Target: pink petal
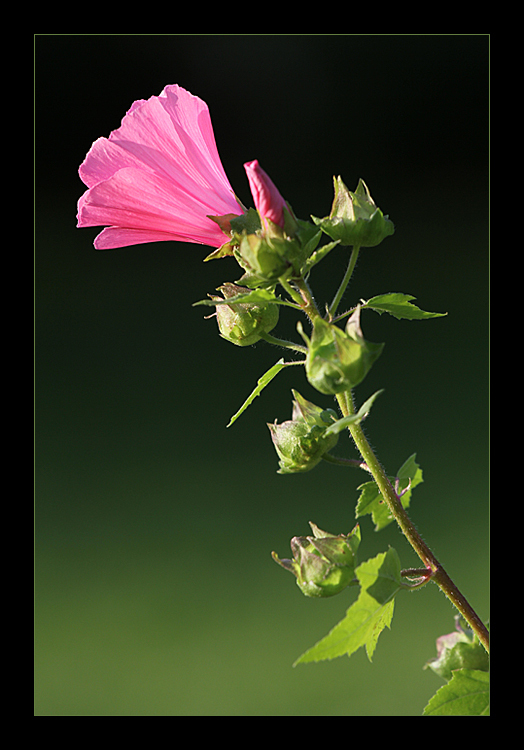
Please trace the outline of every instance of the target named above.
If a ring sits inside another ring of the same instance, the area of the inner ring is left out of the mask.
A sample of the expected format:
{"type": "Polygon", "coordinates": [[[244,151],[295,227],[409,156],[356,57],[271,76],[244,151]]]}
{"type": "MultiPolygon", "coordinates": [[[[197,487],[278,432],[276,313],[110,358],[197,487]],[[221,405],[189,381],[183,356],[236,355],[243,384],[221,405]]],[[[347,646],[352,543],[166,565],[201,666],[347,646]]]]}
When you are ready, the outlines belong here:
{"type": "Polygon", "coordinates": [[[99,250],[105,250],[145,243],[164,241],[172,241],[176,240],[188,242],[194,241],[186,237],[178,237],[170,233],[157,232],[149,230],[132,229],[128,229],[117,227],[106,227],[97,236],[94,241],[94,247],[99,250]]]}
{"type": "Polygon", "coordinates": [[[78,227],[110,224],[110,230],[98,236],[97,244],[121,241],[127,245],[135,230],[139,230],[137,237],[144,238],[146,232],[155,237],[160,233],[161,238],[197,242],[219,247],[227,240],[216,223],[208,219],[207,215],[241,214],[242,210],[235,197],[219,158],[207,105],[177,85],[166,87],[160,96],[134,102],[122,121],[121,127],[111,133],[109,138],[100,138],[94,142],[79,170],[80,177],[88,189],[78,202],[78,227]]]}
{"type": "MultiPolygon", "coordinates": [[[[158,174],[150,173],[134,168],[125,168],[119,170],[115,175],[89,189],[78,201],[78,227],[107,225],[131,229],[139,229],[176,235],[173,239],[186,239],[218,247],[225,242],[226,238],[216,223],[208,219],[204,211],[208,210],[198,200],[176,189],[176,185],[158,174]]],[[[218,214],[225,213],[220,207],[218,214]]]]}

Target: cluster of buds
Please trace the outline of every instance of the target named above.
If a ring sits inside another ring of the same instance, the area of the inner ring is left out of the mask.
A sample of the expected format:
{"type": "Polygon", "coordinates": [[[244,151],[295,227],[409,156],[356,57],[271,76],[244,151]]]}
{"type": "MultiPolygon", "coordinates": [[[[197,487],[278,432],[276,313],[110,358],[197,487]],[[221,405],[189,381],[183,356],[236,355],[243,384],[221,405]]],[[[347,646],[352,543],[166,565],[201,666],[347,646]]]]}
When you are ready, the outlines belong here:
{"type": "MultiPolygon", "coordinates": [[[[210,216],[230,238],[207,259],[233,255],[244,272],[237,285],[225,284],[220,288],[225,297],[238,296],[241,284],[246,292],[259,288],[273,290],[280,279],[291,281],[304,275],[310,268],[313,254],[322,256],[335,245],[375,246],[394,231],[393,225],[375,204],[365,184],[361,179],[354,193],[349,191],[340,177],[334,179],[335,195],[330,215],[322,219],[312,216],[314,223],[299,221],[270,178],[256,160],[245,165],[256,209],[245,209],[241,215],[210,216]],[[316,251],[322,232],[334,239],[331,244],[316,251]]],[[[343,330],[320,317],[315,320],[310,341],[302,332],[308,346],[306,371],[309,382],[323,394],[333,394],[348,390],[361,382],[382,350],[384,344],[374,344],[364,340],[360,325],[360,310],[358,306],[343,330]]],[[[217,317],[221,335],[236,345],[247,346],[259,340],[261,331],[267,333],[276,325],[278,315],[274,311],[276,304],[262,307],[246,304],[217,305],[217,317]]],[[[223,301],[223,299],[211,296],[212,300],[223,301]]]]}
{"type": "MultiPolygon", "coordinates": [[[[325,248],[315,252],[323,231],[334,240],[328,248],[341,244],[376,245],[393,231],[393,225],[375,205],[365,184],[361,180],[354,194],[348,190],[340,178],[335,179],[335,197],[330,215],[324,219],[313,218],[314,224],[298,220],[271,180],[255,160],[245,165],[256,207],[241,214],[212,217],[229,236],[230,240],[213,253],[210,258],[233,255],[245,273],[237,284],[225,283],[219,289],[224,297],[210,296],[217,304],[216,316],[222,337],[238,346],[247,346],[255,343],[274,328],[278,320],[278,306],[274,304],[255,305],[250,290],[264,289],[272,294],[279,280],[291,281],[302,276],[313,254],[325,254],[325,248]],[[249,300],[224,304],[224,300],[243,297],[249,300]]],[[[343,329],[319,316],[315,318],[310,338],[297,326],[307,346],[305,369],[308,382],[321,393],[331,395],[351,390],[363,380],[382,351],[384,345],[365,341],[360,324],[360,306],[356,307],[343,329]]],[[[294,391],[292,420],[268,425],[279,460],[279,474],[305,472],[313,469],[338,442],[338,433],[328,429],[336,420],[335,412],[317,407],[294,391]]]]}
{"type": "Polygon", "coordinates": [[[354,571],[356,564],[356,555],[360,541],[360,532],[358,524],[349,535],[333,535],[318,528],[314,523],[309,522],[314,536],[300,537],[292,537],[291,544],[293,559],[280,559],[276,553],[272,552],[273,559],[281,566],[295,575],[297,584],[303,594],[309,597],[322,598],[336,595],[346,588],[354,580],[354,571]]]}

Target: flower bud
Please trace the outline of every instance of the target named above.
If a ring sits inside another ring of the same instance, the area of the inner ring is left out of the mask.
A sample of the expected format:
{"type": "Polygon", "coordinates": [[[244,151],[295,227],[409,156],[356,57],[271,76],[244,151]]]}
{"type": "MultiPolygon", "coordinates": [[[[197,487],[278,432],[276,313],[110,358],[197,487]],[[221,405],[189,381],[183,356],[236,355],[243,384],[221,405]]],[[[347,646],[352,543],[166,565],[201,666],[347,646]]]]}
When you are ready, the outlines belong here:
{"type": "Polygon", "coordinates": [[[348,320],[345,331],[321,318],[315,320],[311,341],[301,332],[308,345],[308,352],[305,366],[308,382],[323,394],[334,394],[352,389],[363,380],[382,351],[384,345],[365,341],[360,326],[360,305],[348,320]]]}
{"type": "Polygon", "coordinates": [[[334,448],[338,440],[338,434],[325,436],[326,429],[337,420],[337,414],[332,409],[324,410],[303,398],[298,392],[293,390],[294,397],[292,419],[280,424],[268,424],[273,442],[279,458],[280,474],[305,472],[311,470],[321,461],[324,454],[334,448]]]}
{"type": "Polygon", "coordinates": [[[262,220],[268,219],[275,224],[284,228],[284,210],[286,203],[276,187],[265,171],[259,166],[258,159],[244,164],[255,206],[262,220]]]}
{"type": "Polygon", "coordinates": [[[456,630],[449,634],[441,636],[436,640],[437,652],[437,658],[427,662],[424,668],[430,668],[441,677],[447,680],[451,679],[453,670],[465,668],[489,671],[489,656],[472,631],[462,629],[459,617],[456,617],[456,630]]]}
{"type": "Polygon", "coordinates": [[[291,541],[291,547],[293,554],[293,559],[279,559],[276,553],[272,552],[273,559],[281,566],[295,575],[300,589],[307,597],[329,597],[339,593],[350,584],[353,579],[356,562],[356,554],[360,541],[360,532],[358,524],[349,535],[334,535],[321,530],[314,524],[310,522],[314,536],[302,537],[294,537],[291,541]]]}
{"type": "Polygon", "coordinates": [[[249,275],[253,275],[262,281],[269,282],[276,282],[287,270],[289,266],[285,256],[286,246],[286,241],[268,237],[263,234],[244,234],[241,238],[240,244],[236,257],[240,264],[249,275]]]}
{"type": "MultiPolygon", "coordinates": [[[[239,346],[248,346],[254,344],[261,338],[260,334],[269,332],[276,326],[279,316],[278,306],[272,304],[265,306],[241,303],[226,304],[222,303],[216,305],[216,315],[221,336],[227,340],[239,346]]],[[[217,301],[231,298],[243,293],[248,293],[252,290],[230,283],[224,283],[218,290],[222,292],[223,298],[210,295],[211,299],[217,301]]]]}
{"type": "Polygon", "coordinates": [[[375,204],[365,183],[360,179],[355,192],[350,192],[340,177],[334,179],[335,195],[330,215],[324,218],[312,217],[313,221],[329,236],[334,240],[340,240],[342,245],[357,245],[363,247],[370,247],[378,245],[384,239],[394,233],[394,225],[375,204]]]}

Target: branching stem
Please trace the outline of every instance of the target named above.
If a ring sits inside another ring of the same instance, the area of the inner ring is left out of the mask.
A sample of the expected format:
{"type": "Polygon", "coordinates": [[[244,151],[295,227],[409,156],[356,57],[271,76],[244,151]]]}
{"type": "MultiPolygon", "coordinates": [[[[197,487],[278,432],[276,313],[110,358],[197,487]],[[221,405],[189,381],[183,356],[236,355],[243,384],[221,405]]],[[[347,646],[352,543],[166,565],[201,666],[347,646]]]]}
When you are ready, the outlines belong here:
{"type": "MultiPolygon", "coordinates": [[[[361,467],[371,473],[390,512],[397,522],[408,541],[425,566],[422,570],[415,569],[417,580],[412,583],[411,588],[423,585],[430,580],[434,581],[453,604],[474,631],[485,649],[489,652],[489,632],[480,618],[446,572],[432,551],[422,538],[403,506],[397,492],[390,482],[383,468],[370,445],[359,422],[351,424],[348,428],[363,460],[340,459],[327,455],[323,456],[328,462],[361,467]]],[[[302,309],[313,323],[320,313],[305,279],[293,279],[293,285],[283,278],[278,280],[291,297],[302,309]]],[[[328,311],[329,319],[333,318],[346,289],[356,264],[360,247],[354,246],[345,275],[328,311]]],[[[347,391],[336,395],[343,417],[356,414],[351,392],[347,391]]],[[[269,336],[266,340],[303,352],[304,348],[293,345],[289,342],[281,342],[269,336]]]]}
{"type": "MultiPolygon", "coordinates": [[[[422,561],[426,569],[431,572],[431,578],[451,601],[476,634],[485,648],[489,653],[489,632],[482,621],[451,579],[431,550],[422,538],[401,503],[384,470],[371,447],[359,423],[349,425],[349,430],[358,449],[365,463],[377,484],[387,506],[414,550],[422,561]]],[[[336,394],[343,416],[348,416],[355,413],[351,392],[336,394]]]]}

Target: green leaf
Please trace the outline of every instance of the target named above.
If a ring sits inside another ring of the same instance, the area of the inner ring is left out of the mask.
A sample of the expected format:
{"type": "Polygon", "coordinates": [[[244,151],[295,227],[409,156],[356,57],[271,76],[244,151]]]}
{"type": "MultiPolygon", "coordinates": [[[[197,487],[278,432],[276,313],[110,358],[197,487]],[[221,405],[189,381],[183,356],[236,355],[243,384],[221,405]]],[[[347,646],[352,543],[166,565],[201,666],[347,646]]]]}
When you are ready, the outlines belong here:
{"type": "MultiPolygon", "coordinates": [[[[303,274],[307,275],[315,265],[321,261],[334,247],[340,244],[340,240],[336,240],[325,245],[321,247],[317,250],[309,257],[304,266],[302,270],[303,274]]],[[[319,231],[321,235],[321,230],[319,230],[319,231]]]]}
{"type": "Polygon", "coordinates": [[[227,427],[230,427],[245,410],[280,371],[287,366],[304,364],[302,361],[296,362],[285,362],[283,358],[282,358],[259,379],[256,387],[237,412],[230,420],[227,427]]]}
{"type": "Polygon", "coordinates": [[[251,304],[263,307],[271,303],[281,303],[281,301],[271,292],[264,289],[257,289],[246,293],[238,294],[225,299],[215,299],[201,300],[193,304],[192,306],[206,305],[207,306],[213,306],[221,304],[251,304]]]}
{"type": "Polygon", "coordinates": [[[423,712],[424,716],[490,716],[489,695],[489,673],[485,671],[468,669],[461,669],[453,672],[453,676],[449,682],[438,690],[428,703],[423,712]]]}
{"type": "MultiPolygon", "coordinates": [[[[357,503],[355,514],[357,518],[370,513],[375,524],[375,531],[379,531],[387,526],[393,519],[388,507],[384,501],[376,483],[372,481],[362,484],[357,488],[362,491],[357,503]]],[[[423,473],[416,461],[416,453],[413,453],[399,469],[396,477],[388,477],[394,487],[398,478],[398,493],[406,490],[401,499],[402,506],[405,508],[409,507],[412,489],[423,482],[423,473]]]]}
{"type": "Polygon", "coordinates": [[[399,469],[396,476],[399,480],[399,490],[401,491],[407,488],[411,479],[410,488],[402,498],[410,496],[412,489],[424,481],[422,471],[416,461],[416,453],[413,453],[404,463],[399,469]]]}
{"type": "Polygon", "coordinates": [[[231,228],[237,235],[254,233],[261,229],[260,217],[257,211],[253,208],[249,208],[244,214],[231,218],[230,222],[231,228]]]}
{"type": "Polygon", "coordinates": [[[395,550],[391,547],[387,553],[382,553],[358,566],[355,573],[361,586],[360,594],[357,600],[347,611],[345,618],[334,627],[329,634],[301,656],[293,665],[336,658],[345,654],[349,656],[364,645],[370,662],[379,636],[385,627],[390,627],[394,609],[394,597],[402,587],[400,579],[400,561],[395,550]]]}
{"type": "Polygon", "coordinates": [[[296,227],[295,234],[298,239],[305,258],[309,258],[317,247],[323,232],[310,222],[298,219],[294,219],[297,229],[296,227]]]}
{"type": "Polygon", "coordinates": [[[328,427],[324,434],[325,436],[338,433],[352,424],[361,422],[368,414],[376,398],[382,393],[384,389],[381,389],[373,394],[371,397],[364,402],[357,413],[340,419],[328,427]]]}
{"type": "Polygon", "coordinates": [[[373,309],[380,314],[386,312],[392,315],[398,319],[424,319],[444,316],[448,313],[435,313],[423,311],[409,301],[417,298],[410,295],[399,293],[390,293],[373,297],[362,305],[362,309],[367,308],[373,309]]]}

